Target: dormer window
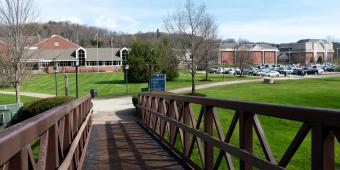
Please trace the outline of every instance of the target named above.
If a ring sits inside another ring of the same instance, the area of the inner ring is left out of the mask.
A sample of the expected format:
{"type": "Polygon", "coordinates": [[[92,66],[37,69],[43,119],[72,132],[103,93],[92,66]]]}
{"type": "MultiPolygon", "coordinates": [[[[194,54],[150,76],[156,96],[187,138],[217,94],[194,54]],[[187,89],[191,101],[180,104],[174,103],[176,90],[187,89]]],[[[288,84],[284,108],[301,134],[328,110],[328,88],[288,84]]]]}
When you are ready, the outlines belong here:
{"type": "Polygon", "coordinates": [[[59,47],[60,46],[60,42],[59,41],[55,41],[54,44],[55,47],[59,47]]]}

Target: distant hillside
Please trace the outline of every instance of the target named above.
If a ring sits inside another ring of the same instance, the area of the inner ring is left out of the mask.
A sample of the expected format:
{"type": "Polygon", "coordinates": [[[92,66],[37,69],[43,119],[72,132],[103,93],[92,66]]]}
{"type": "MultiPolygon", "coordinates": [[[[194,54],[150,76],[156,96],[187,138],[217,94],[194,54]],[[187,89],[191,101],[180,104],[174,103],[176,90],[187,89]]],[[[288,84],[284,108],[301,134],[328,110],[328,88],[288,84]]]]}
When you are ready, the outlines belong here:
{"type": "MultiPolygon", "coordinates": [[[[111,39],[112,41],[112,47],[121,47],[125,46],[130,47],[132,43],[133,39],[138,37],[151,41],[159,37],[167,35],[163,33],[157,33],[157,29],[155,32],[141,33],[131,34],[120,32],[110,31],[106,29],[90,26],[76,24],[69,22],[58,22],[50,21],[46,23],[37,23],[33,24],[34,31],[30,36],[36,36],[38,40],[39,35],[41,40],[48,38],[55,34],[60,35],[84,47],[96,47],[97,43],[95,38],[97,31],[99,34],[99,47],[111,47],[111,39]]],[[[5,36],[1,30],[0,33],[1,37],[5,36]]],[[[2,30],[4,28],[0,28],[2,30]]]]}

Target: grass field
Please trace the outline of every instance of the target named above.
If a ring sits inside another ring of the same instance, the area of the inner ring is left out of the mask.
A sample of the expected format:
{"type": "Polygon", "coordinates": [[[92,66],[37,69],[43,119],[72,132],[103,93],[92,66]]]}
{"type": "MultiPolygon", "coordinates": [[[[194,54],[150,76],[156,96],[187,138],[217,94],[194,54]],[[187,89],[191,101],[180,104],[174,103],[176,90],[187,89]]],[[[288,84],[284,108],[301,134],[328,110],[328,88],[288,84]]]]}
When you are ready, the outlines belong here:
{"type": "MultiPolygon", "coordinates": [[[[126,85],[123,76],[123,72],[116,72],[112,73],[85,73],[79,74],[79,92],[81,96],[89,94],[90,89],[96,89],[99,97],[112,96],[117,96],[126,95],[126,85]]],[[[54,74],[44,74],[42,75],[33,75],[27,80],[23,84],[20,91],[29,92],[33,92],[51,94],[55,94],[55,79],[54,74]]],[[[187,72],[181,71],[179,76],[176,80],[167,82],[167,89],[177,88],[182,87],[191,86],[191,75],[187,72]]],[[[209,77],[212,81],[201,81],[205,76],[205,74],[197,73],[197,84],[200,84],[212,82],[234,80],[241,78],[230,75],[225,75],[223,80],[223,75],[215,74],[210,74],[209,77]]],[[[134,94],[138,92],[143,88],[147,87],[147,83],[129,83],[128,87],[129,91],[129,94],[134,94]]],[[[70,95],[75,96],[75,74],[68,74],[69,78],[69,89],[70,95]]],[[[58,90],[60,95],[64,95],[64,74],[58,74],[58,90]]],[[[246,78],[241,79],[249,79],[250,77],[246,78]]],[[[14,90],[12,89],[6,89],[9,90],[14,90]]]]}
{"type": "MultiPolygon", "coordinates": [[[[15,95],[0,94],[0,105],[8,104],[12,104],[16,102],[15,95]]],[[[21,96],[21,102],[25,103],[26,102],[31,101],[35,99],[36,99],[36,98],[24,96],[21,96]]]]}
{"type": "MultiPolygon", "coordinates": [[[[321,79],[314,79],[294,80],[278,81],[274,84],[253,83],[224,86],[211,88],[197,91],[200,93],[204,93],[209,97],[229,99],[233,99],[263,102],[283,104],[306,106],[340,109],[340,78],[325,78],[321,79]]],[[[279,161],[288,147],[293,138],[296,134],[302,123],[298,122],[262,116],[258,116],[266,134],[269,143],[277,162],[279,161]]],[[[310,169],[311,161],[311,135],[309,134],[305,139],[296,154],[291,161],[287,169],[310,169]]],[[[225,133],[232,118],[234,111],[222,109],[216,109],[225,133]]],[[[255,154],[263,158],[264,156],[261,148],[254,131],[254,148],[255,154]]],[[[337,169],[340,169],[340,145],[336,140],[336,163],[337,169]]],[[[238,147],[238,128],[236,128],[234,132],[231,144],[238,147]]],[[[195,114],[199,112],[199,107],[194,105],[195,114]]],[[[235,165],[238,165],[238,160],[234,158],[235,165]]],[[[227,169],[224,161],[223,169],[227,169]]],[[[198,155],[193,158],[199,160],[198,155]]],[[[215,154],[217,157],[217,150],[215,154]]]]}

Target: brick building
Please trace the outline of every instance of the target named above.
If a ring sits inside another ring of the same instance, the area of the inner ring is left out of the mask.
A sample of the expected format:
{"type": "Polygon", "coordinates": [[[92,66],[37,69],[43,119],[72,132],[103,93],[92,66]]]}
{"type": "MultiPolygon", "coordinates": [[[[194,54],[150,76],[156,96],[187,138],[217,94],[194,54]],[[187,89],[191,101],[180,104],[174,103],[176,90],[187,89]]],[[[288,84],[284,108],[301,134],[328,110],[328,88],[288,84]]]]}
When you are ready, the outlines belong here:
{"type": "MultiPolygon", "coordinates": [[[[277,58],[279,50],[275,47],[272,46],[268,44],[260,44],[248,43],[250,44],[245,44],[245,49],[250,52],[251,59],[249,60],[254,64],[276,64],[277,62],[277,58]]],[[[237,59],[237,44],[233,43],[222,43],[219,50],[220,51],[220,55],[219,64],[231,65],[235,65],[237,63],[235,63],[237,59]]]]}
{"type": "MultiPolygon", "coordinates": [[[[75,72],[75,67],[78,62],[80,68],[78,69],[82,72],[96,72],[117,71],[121,70],[123,62],[127,57],[128,53],[128,49],[124,47],[125,48],[84,48],[75,43],[68,40],[62,37],[57,35],[50,36],[51,37],[32,45],[28,50],[29,50],[25,59],[25,62],[30,63],[32,70],[41,71],[50,73],[55,71],[57,68],[59,72],[75,72]]],[[[6,47],[6,43],[0,41],[0,47],[6,47]]]]}
{"type": "Polygon", "coordinates": [[[299,63],[303,64],[318,63],[328,63],[333,62],[334,54],[333,43],[330,43],[325,40],[319,39],[304,39],[300,40],[296,43],[290,43],[280,44],[280,51],[279,62],[282,63],[288,63],[292,64],[299,63]]]}

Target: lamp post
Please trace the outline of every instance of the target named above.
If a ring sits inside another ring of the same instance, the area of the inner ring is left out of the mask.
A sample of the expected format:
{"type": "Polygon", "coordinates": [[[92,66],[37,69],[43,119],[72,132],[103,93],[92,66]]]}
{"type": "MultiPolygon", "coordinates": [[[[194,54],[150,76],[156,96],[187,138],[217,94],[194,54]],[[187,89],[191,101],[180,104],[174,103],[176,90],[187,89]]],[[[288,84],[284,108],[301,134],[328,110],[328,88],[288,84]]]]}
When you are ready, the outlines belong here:
{"type": "Polygon", "coordinates": [[[58,78],[57,80],[58,67],[56,63],[55,70],[55,82],[56,92],[56,96],[58,96],[58,78]]]}
{"type": "Polygon", "coordinates": [[[339,59],[338,52],[339,48],[335,48],[337,49],[337,64],[339,64],[339,59]]]}
{"type": "Polygon", "coordinates": [[[151,91],[151,76],[152,66],[156,64],[146,64],[148,67],[149,72],[149,76],[148,87],[150,93],[151,91]]]}
{"type": "Polygon", "coordinates": [[[79,59],[77,59],[75,69],[76,67],[76,98],[80,97],[79,96],[78,80],[78,77],[79,73],[78,75],[79,71],[78,69],[79,65],[79,59]]]}
{"type": "Polygon", "coordinates": [[[125,73],[126,87],[126,94],[128,94],[128,73],[129,65],[125,65],[125,73]]]}

